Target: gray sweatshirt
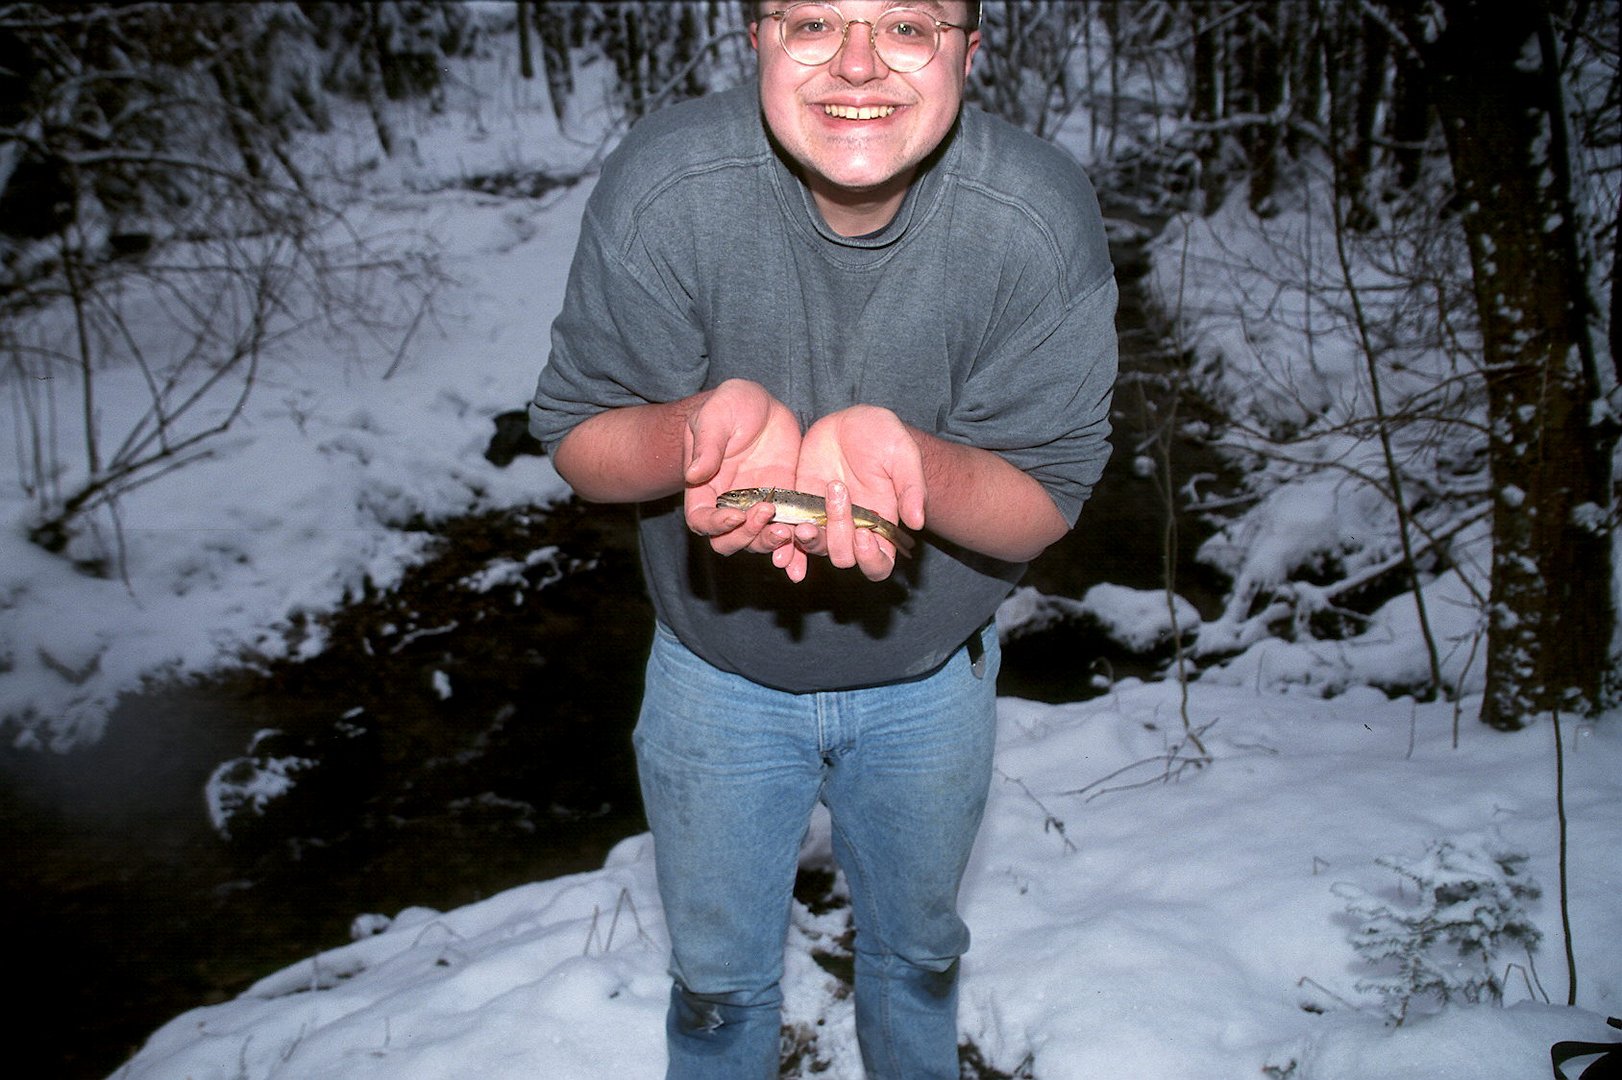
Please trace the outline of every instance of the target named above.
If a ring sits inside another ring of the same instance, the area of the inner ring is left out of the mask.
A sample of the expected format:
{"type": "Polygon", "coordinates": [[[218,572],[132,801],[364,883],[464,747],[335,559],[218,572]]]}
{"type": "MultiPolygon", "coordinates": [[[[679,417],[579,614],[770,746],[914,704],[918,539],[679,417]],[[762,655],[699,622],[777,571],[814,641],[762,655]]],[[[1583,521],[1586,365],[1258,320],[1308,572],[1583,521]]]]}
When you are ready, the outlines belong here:
{"type": "MultiPolygon", "coordinates": [[[[804,186],[773,149],[760,116],[757,89],[750,85],[666,109],[639,122],[607,161],[589,202],[550,353],[530,409],[531,429],[550,451],[581,420],[608,408],[681,399],[734,377],[757,381],[793,411],[802,425],[856,403],[883,406],[923,431],[998,453],[1040,482],[1072,525],[1108,459],[1109,407],[1116,374],[1115,285],[1096,197],[1081,169],[1063,151],[971,107],[923,169],[894,220],[872,237],[844,238],[827,228],[804,186]]],[[[705,661],[764,685],[797,693],[895,682],[932,672],[990,618],[1025,569],[957,547],[924,529],[914,556],[880,584],[813,557],[806,581],[793,584],[762,555],[720,557],[686,529],[679,497],[639,506],[642,563],[656,615],[705,661]]]]}

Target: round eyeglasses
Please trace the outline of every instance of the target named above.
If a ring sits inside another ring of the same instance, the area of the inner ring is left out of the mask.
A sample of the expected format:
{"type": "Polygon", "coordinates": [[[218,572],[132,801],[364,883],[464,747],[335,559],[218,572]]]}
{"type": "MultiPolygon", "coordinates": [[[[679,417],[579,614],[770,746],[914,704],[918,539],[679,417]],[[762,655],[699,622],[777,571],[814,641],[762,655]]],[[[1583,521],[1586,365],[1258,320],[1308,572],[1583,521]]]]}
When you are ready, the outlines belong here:
{"type": "Polygon", "coordinates": [[[871,45],[879,60],[893,72],[909,73],[925,67],[937,52],[942,30],[961,30],[967,34],[970,28],[940,20],[920,10],[908,8],[890,8],[876,20],[848,19],[832,4],[804,2],[790,4],[785,8],[764,13],[764,17],[778,20],[780,44],[791,59],[806,66],[818,66],[831,61],[845,43],[851,23],[868,24],[871,45]]]}

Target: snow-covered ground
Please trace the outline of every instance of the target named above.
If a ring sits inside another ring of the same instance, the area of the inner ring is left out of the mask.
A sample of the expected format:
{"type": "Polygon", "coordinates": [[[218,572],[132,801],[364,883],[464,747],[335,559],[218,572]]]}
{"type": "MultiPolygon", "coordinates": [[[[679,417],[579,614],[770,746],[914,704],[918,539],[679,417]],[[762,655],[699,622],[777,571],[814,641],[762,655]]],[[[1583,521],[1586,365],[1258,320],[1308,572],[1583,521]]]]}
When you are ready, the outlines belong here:
{"type": "MultiPolygon", "coordinates": [[[[500,469],[484,459],[496,414],[524,407],[546,356],[550,321],[558,308],[589,181],[535,201],[484,195],[456,186],[465,178],[531,170],[570,176],[589,160],[597,147],[560,136],[542,89],[493,64],[467,70],[485,81],[479,106],[432,119],[401,114],[411,149],[359,176],[366,195],[349,208],[347,227],[378,246],[432,254],[445,279],[414,333],[406,335],[414,310],[400,310],[390,335],[336,334],[322,323],[294,332],[266,360],[242,417],[210,446],[213,455],[121,497],[116,525],[104,514],[67,552],[77,559],[112,558],[114,573],[93,577],[27,540],[33,503],[16,479],[30,474],[28,426],[14,408],[15,436],[0,443],[0,710],[0,732],[13,743],[64,750],[98,736],[116,696],[155,675],[200,670],[245,654],[317,651],[322,641],[302,634],[306,617],[329,611],[368,582],[386,588],[431,537],[410,522],[440,520],[478,508],[545,502],[568,494],[547,463],[529,456],[500,469]]],[[[143,375],[128,363],[100,371],[96,393],[103,440],[121,437],[149,402],[143,375]]],[[[49,380],[55,402],[53,458],[68,490],[83,473],[83,438],[72,371],[60,370],[49,380]]],[[[379,157],[374,135],[360,122],[317,148],[344,161],[379,157]]],[[[0,378],[9,409],[30,391],[8,365],[0,378]]],[[[29,332],[68,342],[71,322],[65,312],[29,332]]],[[[134,325],[152,325],[152,307],[126,300],[134,325]]],[[[196,427],[223,414],[231,402],[223,399],[196,427]]]]}
{"type": "MultiPolygon", "coordinates": [[[[1192,686],[1188,710],[1214,760],[1202,767],[1172,765],[1166,754],[1183,732],[1177,685],[1126,683],[1087,704],[1047,705],[1005,698],[989,816],[965,885],[963,909],[975,937],[963,971],[961,1030],[999,1070],[1051,1080],[1129,1077],[1147,1080],[1525,1080],[1547,1074],[1552,1042],[1613,1037],[1601,1019],[1622,1010],[1618,850],[1622,850],[1622,733],[1614,722],[1565,728],[1573,924],[1580,1008],[1566,1008],[1559,915],[1553,744],[1548,724],[1507,736],[1470,723],[1453,750],[1451,706],[1395,701],[1365,689],[1329,701],[1236,687],[1192,686]],[[1463,957],[1448,943],[1422,947],[1421,899],[1382,858],[1427,876],[1426,850],[1442,839],[1455,844],[1463,872],[1434,874],[1439,884],[1483,883],[1467,921],[1484,927],[1517,909],[1490,854],[1526,854],[1519,876],[1544,888],[1523,910],[1543,936],[1534,959],[1507,941],[1489,957],[1463,957]],[[1380,976],[1352,945],[1357,898],[1365,892],[1414,924],[1412,951],[1460,988],[1490,972],[1504,984],[1504,1005],[1415,1001],[1402,1027],[1389,1022],[1401,995],[1362,987],[1380,976]]],[[[185,1013],[155,1034],[118,1080],[285,1078],[653,1080],[663,1075],[666,935],[655,890],[651,839],[640,835],[618,845],[601,871],[525,886],[450,913],[416,909],[358,921],[358,939],[266,977],[234,1001],[185,1013]]],[[[787,950],[786,1023],[812,1034],[821,1076],[861,1077],[850,1004],[813,954],[838,952],[849,911],[797,909],[787,950]]],[[[815,829],[805,859],[826,862],[826,828],[815,829]]]]}
{"type": "MultiPolygon", "coordinates": [[[[1465,699],[1460,746],[1453,748],[1454,705],[1393,700],[1361,684],[1407,673],[1421,655],[1403,606],[1394,605],[1357,643],[1254,648],[1222,675],[1189,685],[1125,682],[1090,703],[1054,706],[1004,699],[997,781],[963,904],[976,939],[964,970],[962,1030],[993,1066],[1049,1080],[1071,1077],[1522,1080],[1547,1073],[1550,1042],[1610,1035],[1602,1017],[1622,1012],[1622,952],[1617,851],[1622,851],[1622,729],[1615,720],[1565,727],[1571,906],[1579,1008],[1566,1008],[1557,850],[1554,736],[1547,722],[1510,736],[1481,729],[1465,699]],[[1447,943],[1423,947],[1426,896],[1401,869],[1470,908],[1454,935],[1528,921],[1542,937],[1534,956],[1508,937],[1463,957],[1447,943]],[[1428,975],[1467,998],[1489,975],[1504,988],[1504,1004],[1415,1000],[1397,1027],[1403,971],[1416,986],[1428,975]],[[1374,926],[1410,966],[1371,967],[1352,939],[1374,926]],[[1186,761],[1185,716],[1212,755],[1202,766],[1186,761]]],[[[9,478],[0,491],[0,706],[9,740],[64,750],[97,734],[116,695],[157,674],[199,670],[248,652],[321,647],[291,630],[370,582],[387,586],[426,542],[409,522],[563,497],[566,490],[544,459],[522,458],[503,470],[483,459],[495,415],[522,406],[542,362],[590,181],[535,202],[440,187],[447,179],[528,168],[571,169],[596,148],[560,137],[539,88],[491,71],[481,109],[420,122],[407,157],[368,174],[374,197],[355,216],[371,234],[420,235],[451,277],[395,367],[394,344],[295,336],[266,367],[245,414],[207,460],[139,488],[121,501],[122,576],[90,577],[26,540],[29,501],[9,478]]],[[[357,939],[264,979],[238,999],[176,1017],[117,1075],[124,1080],[461,1077],[584,1080],[661,1076],[665,941],[647,837],[633,837],[597,872],[523,887],[453,912],[357,913],[357,939]]],[[[801,909],[788,948],[788,1021],[807,1032],[827,1077],[859,1078],[849,1003],[813,954],[835,950],[848,914],[838,906],[817,915],[801,909]]],[[[1126,641],[1156,638],[1162,599],[1103,589],[1083,605],[1126,641]]],[[[1282,504],[1264,539],[1283,544],[1309,523],[1356,509],[1327,492],[1282,504]]],[[[103,423],[141,402],[137,378],[114,368],[102,373],[103,423]]],[[[71,462],[73,412],[65,375],[58,397],[64,461],[71,462]]],[[[24,475],[22,441],[5,440],[6,478],[24,475]]],[[[1470,609],[1438,602],[1462,613],[1443,639],[1466,641],[1470,609]]],[[[816,831],[806,859],[826,859],[826,833],[816,831]]],[[[1040,606],[1020,596],[1011,621],[1040,606]]]]}

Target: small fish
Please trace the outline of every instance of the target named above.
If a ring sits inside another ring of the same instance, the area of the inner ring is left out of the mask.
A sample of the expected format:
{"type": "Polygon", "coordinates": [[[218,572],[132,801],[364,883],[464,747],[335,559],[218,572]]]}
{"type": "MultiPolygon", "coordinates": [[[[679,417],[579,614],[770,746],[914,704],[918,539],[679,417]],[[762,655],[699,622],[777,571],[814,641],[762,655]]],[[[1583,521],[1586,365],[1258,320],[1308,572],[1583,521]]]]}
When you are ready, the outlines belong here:
{"type": "MultiPolygon", "coordinates": [[[[794,524],[811,523],[821,527],[827,525],[826,503],[823,497],[795,490],[771,487],[754,487],[730,490],[720,495],[716,502],[717,507],[746,510],[762,502],[772,503],[775,511],[772,521],[794,524]]],[[[910,556],[914,546],[914,539],[894,523],[863,507],[852,504],[851,509],[855,527],[869,529],[893,543],[901,554],[910,556]]]]}

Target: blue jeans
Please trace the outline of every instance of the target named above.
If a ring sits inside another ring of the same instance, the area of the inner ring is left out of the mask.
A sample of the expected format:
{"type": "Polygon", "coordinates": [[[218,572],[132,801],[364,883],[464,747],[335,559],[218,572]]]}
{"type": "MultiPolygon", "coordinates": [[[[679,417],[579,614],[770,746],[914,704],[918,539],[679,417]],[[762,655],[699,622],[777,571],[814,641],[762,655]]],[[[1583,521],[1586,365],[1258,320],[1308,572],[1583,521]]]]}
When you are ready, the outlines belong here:
{"type": "Polygon", "coordinates": [[[710,666],[660,626],[650,656],[643,707],[634,738],[645,808],[654,837],[658,881],[672,943],[672,998],[667,1022],[668,1080],[767,1080],[778,1077],[783,956],[799,854],[813,808],[820,799],[830,810],[834,853],[851,889],[855,926],[855,995],[857,1032],[869,1080],[957,1080],[957,963],[970,937],[956,910],[958,888],[982,817],[992,769],[998,643],[994,626],[980,632],[986,666],[977,678],[965,647],[933,674],[904,682],[850,691],[795,694],[772,690],[710,666]]]}

